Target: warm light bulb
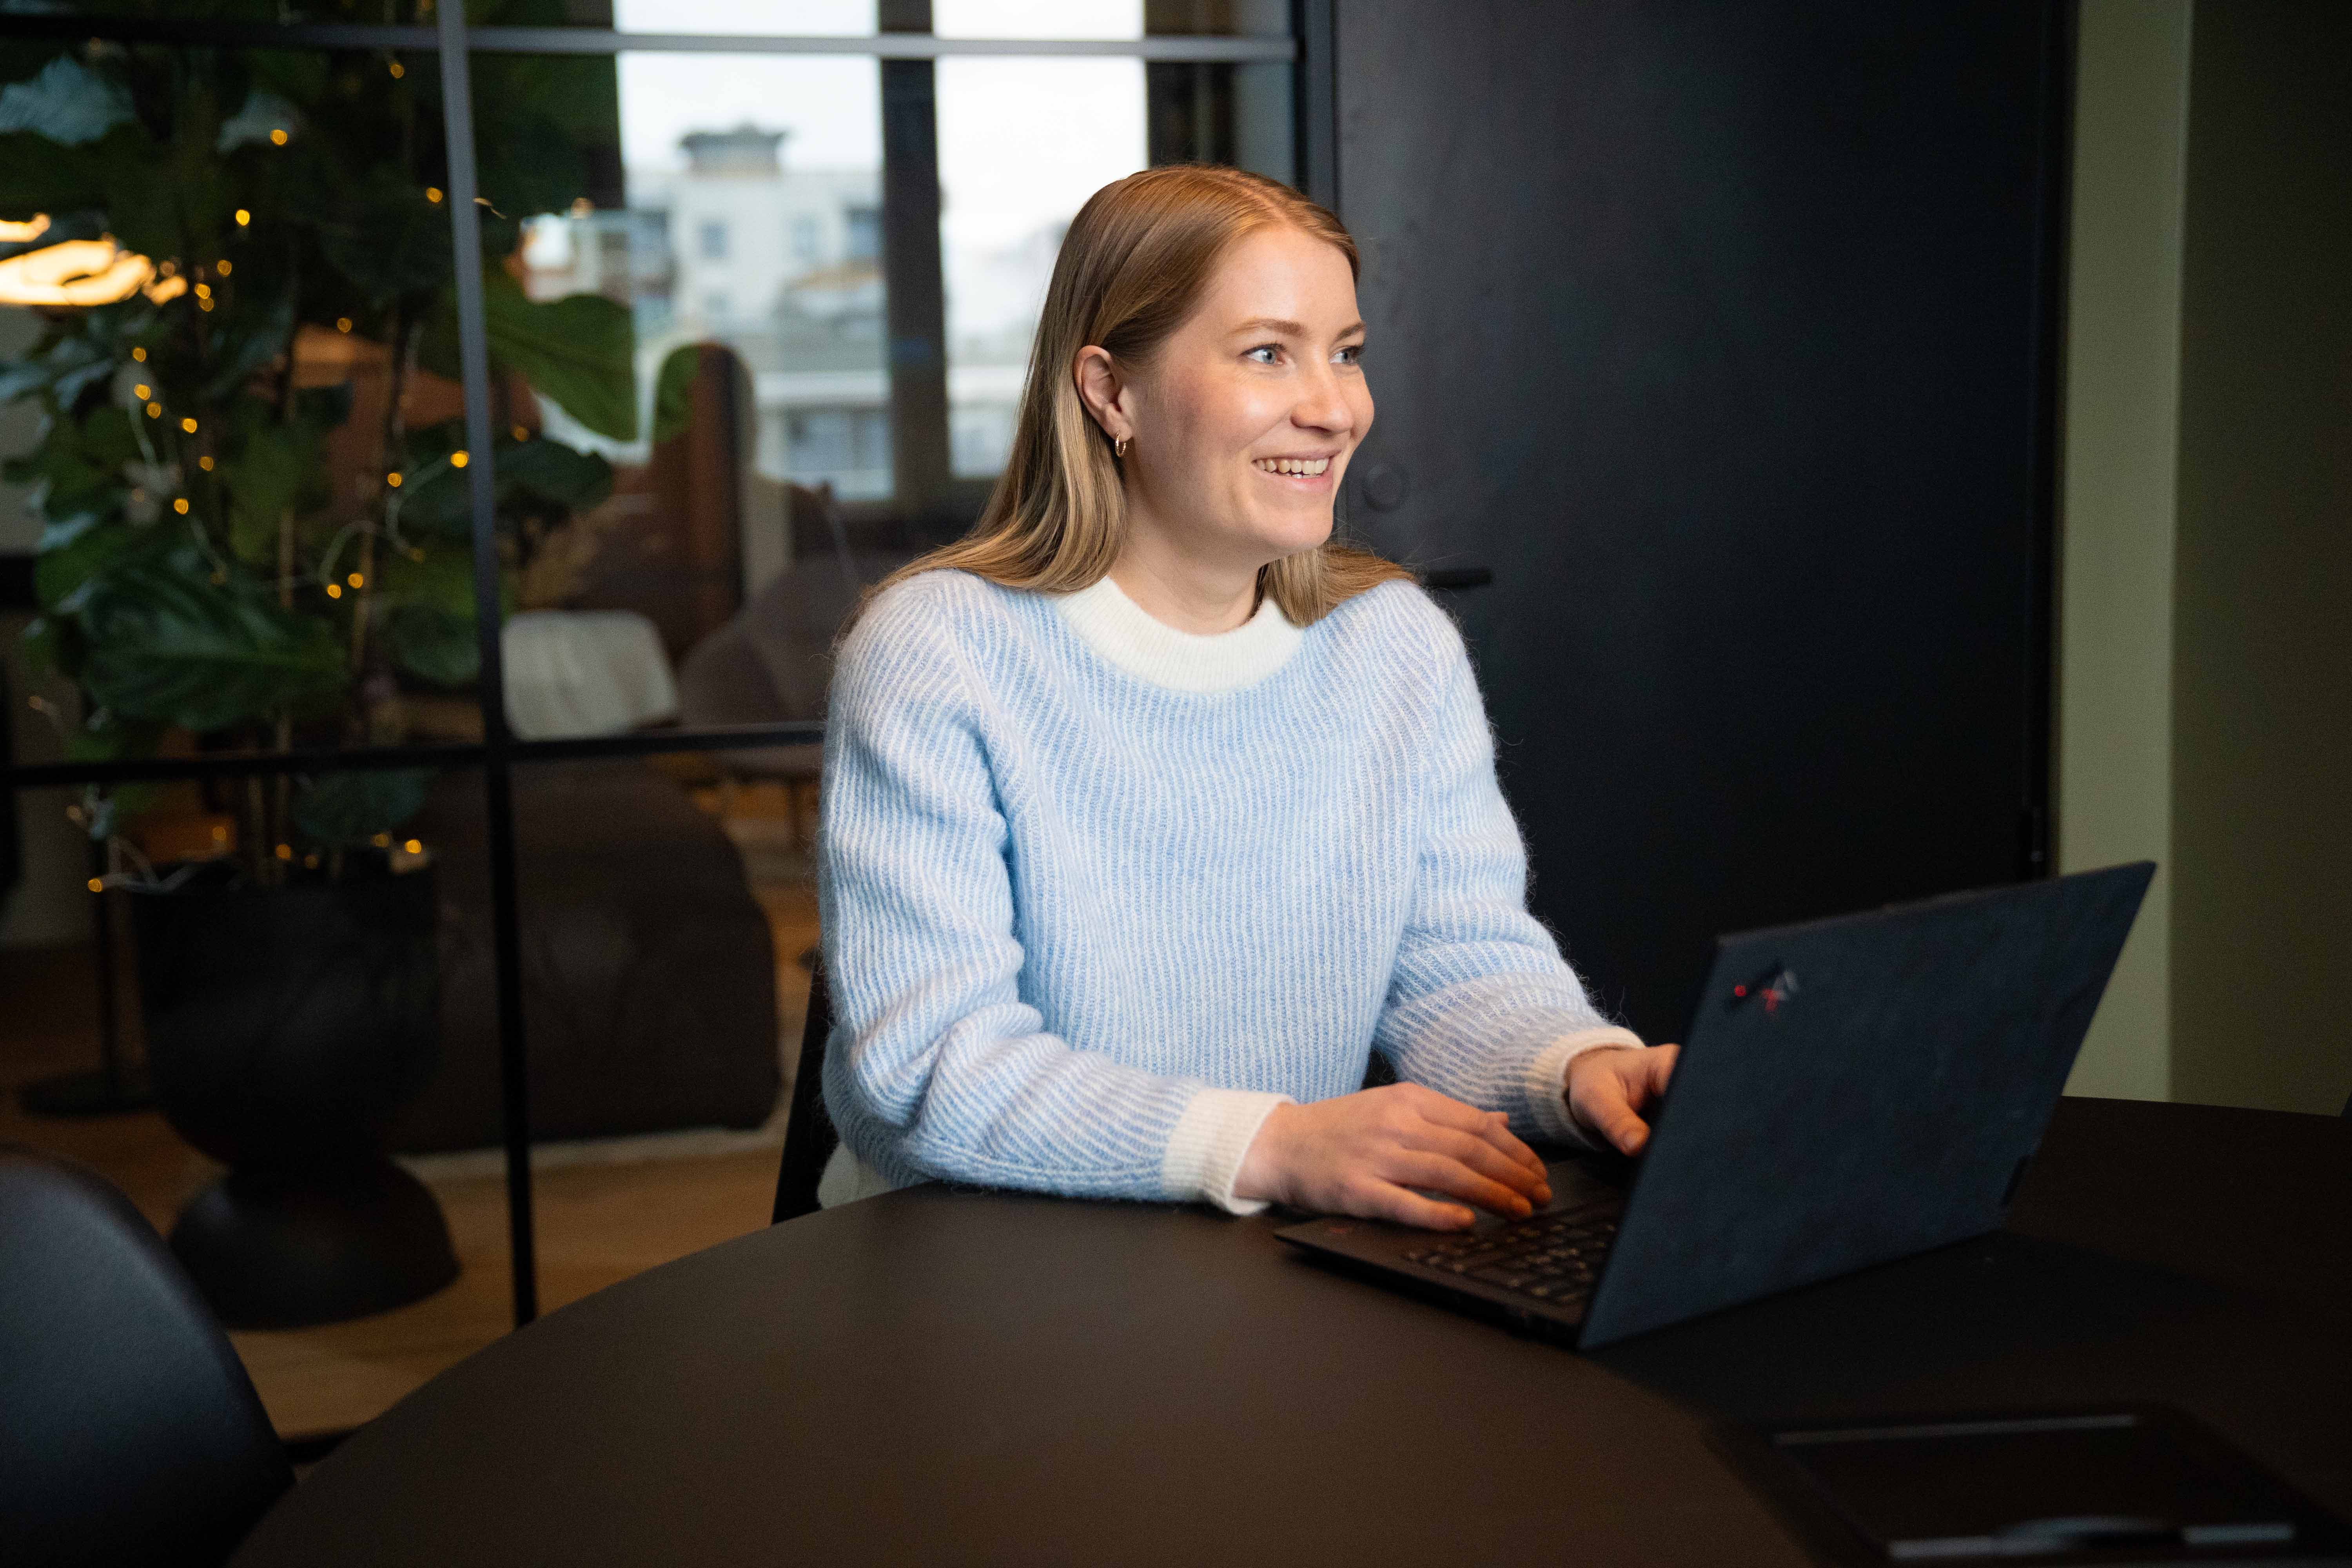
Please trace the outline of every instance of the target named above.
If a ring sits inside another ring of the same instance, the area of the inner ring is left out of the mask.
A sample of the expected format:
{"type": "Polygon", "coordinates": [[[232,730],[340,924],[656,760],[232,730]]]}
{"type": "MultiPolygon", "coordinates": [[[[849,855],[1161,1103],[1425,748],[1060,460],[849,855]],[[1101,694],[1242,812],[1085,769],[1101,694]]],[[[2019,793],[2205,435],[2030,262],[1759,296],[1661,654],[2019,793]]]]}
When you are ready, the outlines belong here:
{"type": "Polygon", "coordinates": [[[240,226],[249,226],[251,216],[248,209],[238,208],[234,215],[236,223],[240,226]]]}
{"type": "Polygon", "coordinates": [[[529,430],[520,425],[517,425],[512,427],[512,437],[519,442],[529,440],[529,430]]]}
{"type": "Polygon", "coordinates": [[[420,840],[412,838],[405,841],[403,847],[406,853],[413,855],[421,854],[424,849],[420,840]]]}
{"type": "Polygon", "coordinates": [[[201,469],[206,472],[212,471],[215,467],[215,459],[209,455],[199,456],[198,464],[201,469]]]}
{"type": "Polygon", "coordinates": [[[347,580],[349,586],[355,590],[364,586],[364,578],[362,574],[355,572],[349,574],[347,580]]]}
{"type": "Polygon", "coordinates": [[[110,237],[93,240],[68,240],[0,259],[0,303],[40,307],[79,307],[110,304],[152,285],[158,270],[148,258],[119,249],[110,237]]]}
{"type": "Polygon", "coordinates": [[[145,405],[145,412],[150,418],[160,418],[163,412],[160,403],[151,402],[145,405]]]}
{"type": "Polygon", "coordinates": [[[444,199],[444,194],[439,187],[432,186],[426,186],[425,194],[428,203],[438,204],[444,199]]]}
{"type": "Polygon", "coordinates": [[[395,79],[401,79],[404,75],[404,66],[399,60],[393,60],[389,66],[389,74],[395,79]]]}
{"type": "Polygon", "coordinates": [[[197,421],[193,417],[184,417],[180,424],[184,433],[192,434],[195,433],[198,427],[197,421]]]}
{"type": "Polygon", "coordinates": [[[276,858],[281,860],[291,860],[293,854],[291,845],[281,843],[276,846],[275,852],[276,858]]]}
{"type": "Polygon", "coordinates": [[[213,295],[209,285],[200,282],[195,287],[195,292],[200,301],[209,300],[213,295]]]}
{"type": "Polygon", "coordinates": [[[143,363],[147,357],[147,352],[143,346],[134,346],[131,352],[132,357],[136,362],[143,363]]]}
{"type": "Polygon", "coordinates": [[[190,510],[190,503],[186,497],[174,498],[173,508],[175,513],[185,516],[190,510]]]}
{"type": "Polygon", "coordinates": [[[325,585],[325,591],[330,599],[338,599],[341,596],[343,590],[340,584],[330,583],[325,585]]]}
{"type": "Polygon", "coordinates": [[[92,893],[100,893],[103,889],[103,881],[98,878],[89,878],[87,883],[88,889],[92,893]]]}
{"type": "Polygon", "coordinates": [[[352,319],[347,317],[339,317],[336,321],[336,328],[339,332],[347,333],[352,332],[353,326],[352,319]]]}
{"type": "Polygon", "coordinates": [[[396,471],[387,473],[386,483],[390,488],[397,489],[403,484],[403,476],[396,471]]]}
{"type": "Polygon", "coordinates": [[[273,128],[269,134],[272,144],[279,146],[286,145],[289,140],[288,132],[282,128],[273,128]]]}
{"type": "Polygon", "coordinates": [[[213,300],[207,298],[204,298],[197,300],[200,310],[209,313],[215,308],[213,300]]]}
{"type": "Polygon", "coordinates": [[[227,258],[222,258],[215,263],[215,269],[217,274],[224,277],[230,275],[232,271],[232,262],[227,258]]]}
{"type": "Polygon", "coordinates": [[[133,386],[134,398],[143,402],[151,398],[152,395],[152,388],[143,383],[133,386]]]}
{"type": "Polygon", "coordinates": [[[379,848],[384,848],[389,847],[391,841],[390,835],[386,833],[378,833],[373,836],[371,841],[373,846],[379,848]]]}
{"type": "Polygon", "coordinates": [[[467,451],[462,449],[452,452],[449,461],[454,468],[462,468],[467,466],[469,459],[469,455],[467,451]]]}

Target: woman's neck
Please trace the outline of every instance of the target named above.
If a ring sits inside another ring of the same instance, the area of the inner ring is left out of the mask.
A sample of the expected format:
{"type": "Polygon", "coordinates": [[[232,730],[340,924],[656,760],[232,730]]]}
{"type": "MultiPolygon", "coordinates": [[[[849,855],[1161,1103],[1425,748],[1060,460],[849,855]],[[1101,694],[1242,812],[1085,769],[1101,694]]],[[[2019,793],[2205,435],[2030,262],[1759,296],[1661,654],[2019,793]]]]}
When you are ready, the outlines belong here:
{"type": "Polygon", "coordinates": [[[1152,618],[1178,630],[1197,635],[1214,635],[1233,630],[1246,623],[1256,611],[1259,566],[1244,563],[1205,562],[1181,553],[1151,530],[1133,530],[1108,574],[1123,593],[1152,618]]]}

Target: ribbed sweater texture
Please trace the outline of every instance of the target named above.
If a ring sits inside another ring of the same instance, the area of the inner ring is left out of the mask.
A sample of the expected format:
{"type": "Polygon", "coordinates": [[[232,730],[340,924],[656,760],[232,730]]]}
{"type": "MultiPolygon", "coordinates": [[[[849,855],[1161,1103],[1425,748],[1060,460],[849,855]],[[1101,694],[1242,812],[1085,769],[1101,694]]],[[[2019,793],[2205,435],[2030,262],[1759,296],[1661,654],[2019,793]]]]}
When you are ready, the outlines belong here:
{"type": "Polygon", "coordinates": [[[1081,1195],[1209,1202],[1249,1213],[1232,1190],[1244,1153],[1271,1107],[1353,1092],[1378,1048],[1403,1079],[1508,1116],[1521,1137],[1576,1140],[1561,1090],[1568,1062],[1579,1050],[1640,1040],[1599,1015],[1546,930],[1526,911],[1524,845],[1496,782],[1492,739],[1464,642],[1451,619],[1412,584],[1386,583],[1299,630],[1269,603],[1235,632],[1196,637],[1155,622],[1107,579],[1078,595],[1047,596],[940,570],[904,580],[873,601],[841,647],[830,700],[818,858],[823,944],[835,1016],[823,1081],[828,1110],[869,1187],[942,1179],[1081,1195]]]}

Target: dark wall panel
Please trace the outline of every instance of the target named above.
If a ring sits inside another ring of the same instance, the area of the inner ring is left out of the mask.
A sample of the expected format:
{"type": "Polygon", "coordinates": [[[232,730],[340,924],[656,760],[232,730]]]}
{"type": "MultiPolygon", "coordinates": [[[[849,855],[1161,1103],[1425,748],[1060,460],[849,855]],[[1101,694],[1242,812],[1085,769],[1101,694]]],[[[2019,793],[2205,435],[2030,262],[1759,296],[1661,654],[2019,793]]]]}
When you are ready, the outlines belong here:
{"type": "Polygon", "coordinates": [[[1379,426],[1349,486],[1354,531],[1420,566],[1490,566],[1496,581],[1454,599],[1481,664],[1509,791],[1534,853],[1534,901],[1601,996],[1654,1038],[1680,1033],[1714,933],[2011,879],[2032,870],[2031,814],[2044,797],[2047,296],[2063,42],[2056,13],[2026,5],[1825,3],[1448,4],[1442,26],[1415,0],[1339,0],[1336,21],[1340,207],[1367,250],[1364,298],[1379,426]]]}

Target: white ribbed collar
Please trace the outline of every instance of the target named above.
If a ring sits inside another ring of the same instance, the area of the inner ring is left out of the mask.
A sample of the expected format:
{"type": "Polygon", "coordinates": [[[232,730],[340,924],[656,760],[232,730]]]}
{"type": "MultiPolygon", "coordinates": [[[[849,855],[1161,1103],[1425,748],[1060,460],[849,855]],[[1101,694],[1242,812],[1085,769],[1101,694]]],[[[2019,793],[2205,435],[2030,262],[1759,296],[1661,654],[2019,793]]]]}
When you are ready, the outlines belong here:
{"type": "Polygon", "coordinates": [[[1088,588],[1058,597],[1055,606],[1081,638],[1114,666],[1141,679],[1171,689],[1198,693],[1221,693],[1253,685],[1271,676],[1289,659],[1304,637],[1300,629],[1288,621],[1269,595],[1250,620],[1223,634],[1202,635],[1184,632],[1153,618],[1106,575],[1088,588]]]}

